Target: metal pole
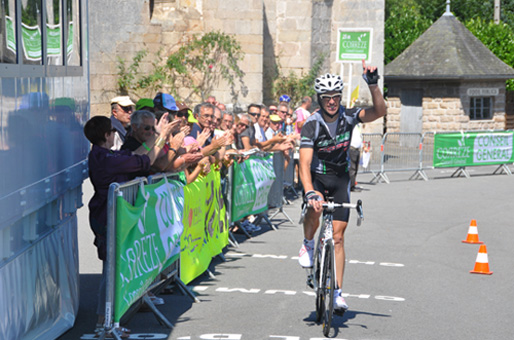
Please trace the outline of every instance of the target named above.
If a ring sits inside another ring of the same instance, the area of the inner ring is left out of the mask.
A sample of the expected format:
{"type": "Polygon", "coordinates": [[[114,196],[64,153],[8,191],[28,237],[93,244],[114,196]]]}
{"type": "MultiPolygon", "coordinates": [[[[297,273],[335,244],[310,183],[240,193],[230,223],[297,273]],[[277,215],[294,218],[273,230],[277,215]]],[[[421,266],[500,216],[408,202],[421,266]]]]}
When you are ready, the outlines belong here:
{"type": "Polygon", "coordinates": [[[501,6],[500,0],[495,0],[494,3],[494,22],[495,24],[499,24],[500,20],[501,6]]]}

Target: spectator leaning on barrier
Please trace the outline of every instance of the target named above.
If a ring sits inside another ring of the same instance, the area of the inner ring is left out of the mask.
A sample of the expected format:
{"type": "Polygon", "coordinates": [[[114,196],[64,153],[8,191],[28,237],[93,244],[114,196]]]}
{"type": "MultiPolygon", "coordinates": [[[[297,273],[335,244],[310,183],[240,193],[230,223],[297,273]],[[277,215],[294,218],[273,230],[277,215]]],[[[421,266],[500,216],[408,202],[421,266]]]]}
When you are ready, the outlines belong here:
{"type": "Polygon", "coordinates": [[[158,92],[153,100],[154,104],[154,111],[156,119],[160,120],[162,115],[167,112],[170,114],[169,117],[171,121],[175,113],[179,110],[176,104],[174,97],[169,94],[158,92]]]}
{"type": "Polygon", "coordinates": [[[257,104],[250,104],[248,107],[248,116],[250,120],[249,122],[248,129],[245,130],[241,136],[241,139],[245,150],[249,150],[255,147],[255,130],[254,125],[257,121],[260,116],[261,106],[257,104]]]}
{"type": "Polygon", "coordinates": [[[98,317],[97,329],[103,326],[105,314],[106,268],[105,263],[107,251],[107,202],[109,185],[114,182],[122,183],[130,179],[132,173],[140,171],[148,171],[162,149],[171,131],[172,124],[164,124],[156,143],[147,155],[138,155],[126,150],[116,151],[110,150],[114,144],[116,130],[112,125],[110,119],[102,116],[97,116],[90,119],[84,126],[84,133],[86,137],[93,145],[88,157],[89,171],[89,176],[95,192],[89,203],[89,222],[95,236],[94,243],[97,249],[99,259],[104,261],[98,297],[97,313],[98,317]]]}
{"type": "Polygon", "coordinates": [[[223,112],[221,128],[224,131],[229,131],[232,129],[234,122],[234,115],[228,112],[223,112]]]}
{"type": "Polygon", "coordinates": [[[270,125],[268,129],[266,131],[266,135],[267,139],[270,139],[281,131],[280,128],[282,124],[282,120],[279,116],[275,114],[271,114],[270,117],[270,125]]]}
{"type": "Polygon", "coordinates": [[[214,118],[214,107],[212,104],[206,102],[196,106],[194,111],[198,110],[196,118],[197,123],[193,123],[189,136],[193,137],[198,143],[202,149],[202,154],[206,156],[215,154],[228,143],[228,138],[224,135],[217,138],[213,138],[214,132],[212,129],[212,122],[214,118]]]}
{"type": "Polygon", "coordinates": [[[119,150],[124,143],[127,132],[130,122],[130,116],[133,111],[133,106],[135,105],[132,101],[128,96],[119,96],[111,99],[111,123],[114,129],[116,130],[114,135],[115,135],[114,143],[111,150],[119,150]]]}

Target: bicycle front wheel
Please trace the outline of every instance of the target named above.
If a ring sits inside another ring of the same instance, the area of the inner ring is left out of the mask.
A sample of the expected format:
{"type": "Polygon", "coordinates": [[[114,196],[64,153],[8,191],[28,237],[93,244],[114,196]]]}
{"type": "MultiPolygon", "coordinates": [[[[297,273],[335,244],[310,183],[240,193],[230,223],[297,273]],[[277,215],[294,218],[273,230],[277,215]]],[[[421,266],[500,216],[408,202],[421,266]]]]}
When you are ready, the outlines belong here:
{"type": "Polygon", "coordinates": [[[323,306],[324,317],[323,324],[323,333],[327,338],[329,335],[333,314],[334,292],[336,288],[335,285],[335,278],[334,249],[333,240],[329,240],[325,246],[325,254],[323,264],[323,274],[321,279],[321,283],[323,306]]]}

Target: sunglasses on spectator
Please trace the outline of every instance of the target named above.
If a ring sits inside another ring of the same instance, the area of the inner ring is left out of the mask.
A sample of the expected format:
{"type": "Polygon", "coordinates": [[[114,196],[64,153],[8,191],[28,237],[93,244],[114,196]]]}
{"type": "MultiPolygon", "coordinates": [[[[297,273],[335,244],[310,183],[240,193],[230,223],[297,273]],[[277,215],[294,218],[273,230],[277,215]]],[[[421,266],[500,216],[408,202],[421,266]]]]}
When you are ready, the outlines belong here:
{"type": "Polygon", "coordinates": [[[188,112],[186,112],[180,111],[176,113],[175,116],[180,118],[185,117],[186,117],[188,116],[188,112]]]}
{"type": "Polygon", "coordinates": [[[260,117],[260,114],[259,113],[255,113],[249,112],[249,115],[253,116],[256,117],[254,116],[260,117]]]}
{"type": "Polygon", "coordinates": [[[331,95],[325,94],[323,94],[319,97],[323,100],[328,100],[332,99],[336,101],[341,100],[341,94],[335,94],[331,95]]]}
{"type": "Polygon", "coordinates": [[[280,110],[281,113],[288,114],[288,111],[286,111],[280,110]]]}
{"type": "Polygon", "coordinates": [[[238,126],[242,126],[243,127],[248,128],[248,125],[243,123],[238,123],[238,126]]]}
{"type": "Polygon", "coordinates": [[[271,121],[271,124],[278,124],[276,125],[283,123],[279,121],[277,122],[271,121]]]}
{"type": "Polygon", "coordinates": [[[129,112],[133,111],[133,110],[132,106],[123,106],[119,105],[120,107],[123,111],[128,113],[129,112]]]}
{"type": "Polygon", "coordinates": [[[144,129],[145,131],[149,131],[151,130],[155,131],[155,127],[151,125],[146,125],[145,127],[144,125],[144,129]]]}

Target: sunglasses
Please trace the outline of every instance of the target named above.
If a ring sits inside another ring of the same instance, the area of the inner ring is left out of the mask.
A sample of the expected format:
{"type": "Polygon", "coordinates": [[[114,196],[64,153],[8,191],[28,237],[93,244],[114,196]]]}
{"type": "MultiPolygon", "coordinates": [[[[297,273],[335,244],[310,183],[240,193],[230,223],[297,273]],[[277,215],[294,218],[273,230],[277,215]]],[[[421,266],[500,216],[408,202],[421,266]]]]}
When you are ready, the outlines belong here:
{"type": "Polygon", "coordinates": [[[280,110],[281,113],[288,114],[288,111],[286,111],[280,110]]]}
{"type": "Polygon", "coordinates": [[[319,97],[323,100],[328,100],[332,99],[336,101],[341,100],[341,94],[335,94],[331,95],[325,94],[323,94],[319,97]]]}
{"type": "Polygon", "coordinates": [[[144,125],[144,129],[145,131],[149,131],[151,130],[155,131],[155,127],[151,125],[146,125],[145,127],[144,125]]]}
{"type": "Polygon", "coordinates": [[[256,117],[254,116],[260,117],[260,113],[255,113],[249,112],[249,115],[253,116],[256,117]]]}
{"type": "Polygon", "coordinates": [[[129,112],[133,111],[133,108],[130,106],[123,106],[119,105],[120,107],[123,111],[128,113],[129,112]]]}
{"type": "Polygon", "coordinates": [[[248,125],[247,125],[243,123],[239,123],[236,125],[241,126],[247,128],[248,128],[248,125]]]}
{"type": "Polygon", "coordinates": [[[189,116],[188,115],[188,112],[179,112],[175,114],[175,116],[180,118],[185,117],[189,116]]]}

